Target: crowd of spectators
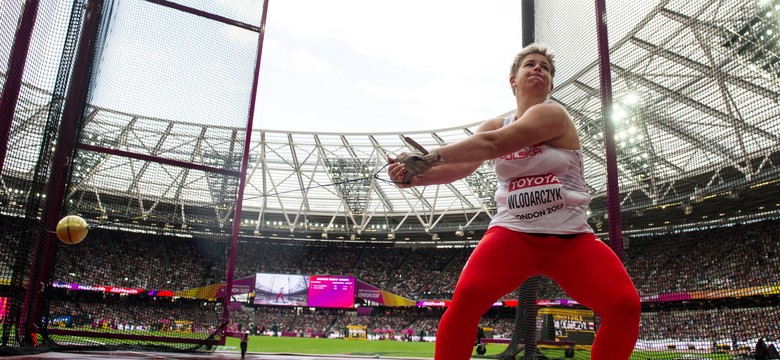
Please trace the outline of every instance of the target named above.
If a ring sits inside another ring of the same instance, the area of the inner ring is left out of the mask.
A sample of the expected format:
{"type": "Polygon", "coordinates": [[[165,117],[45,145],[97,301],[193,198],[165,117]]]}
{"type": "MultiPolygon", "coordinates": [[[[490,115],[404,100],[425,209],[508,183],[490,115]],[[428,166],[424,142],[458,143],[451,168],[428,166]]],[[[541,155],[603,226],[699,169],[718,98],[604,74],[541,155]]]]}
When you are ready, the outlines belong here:
{"type": "Polygon", "coordinates": [[[752,308],[720,308],[679,311],[664,311],[644,312],[641,317],[640,338],[650,340],[679,339],[683,340],[698,341],[712,339],[732,339],[736,341],[744,341],[761,337],[769,337],[775,342],[780,340],[780,311],[775,307],[754,307],[752,308]]]}
{"type": "MultiPolygon", "coordinates": [[[[776,221],[681,233],[627,238],[628,247],[624,251],[626,266],[641,296],[669,293],[743,289],[780,283],[780,272],[771,270],[780,268],[778,253],[780,222],[776,221]]],[[[258,272],[315,275],[350,275],[375,286],[410,299],[445,299],[450,298],[458,276],[472,249],[468,248],[400,248],[336,245],[308,245],[297,243],[265,243],[261,241],[241,241],[238,248],[235,277],[250,276],[258,272]]],[[[227,242],[201,238],[184,238],[97,229],[90,233],[90,238],[77,246],[62,247],[59,252],[53,281],[164,290],[179,290],[218,283],[224,280],[227,261],[227,242]]],[[[543,277],[538,297],[545,299],[568,298],[554,282],[543,277]]],[[[505,299],[514,298],[516,294],[508,293],[505,299]]]]}
{"type": "MultiPolygon", "coordinates": [[[[404,333],[422,337],[435,337],[439,321],[444,309],[424,307],[374,307],[370,314],[362,315],[351,309],[318,309],[302,307],[261,306],[257,307],[244,306],[239,310],[231,311],[230,331],[247,331],[254,334],[272,336],[310,336],[345,337],[347,326],[365,326],[370,334],[391,334],[395,340],[405,339],[404,333]]],[[[64,315],[71,316],[69,326],[78,326],[101,330],[156,331],[163,330],[187,333],[212,333],[221,322],[221,308],[218,303],[206,302],[176,302],[171,300],[135,302],[123,298],[108,302],[90,301],[86,302],[54,301],[51,308],[51,318],[57,321],[64,315]]],[[[707,341],[711,340],[743,342],[763,337],[773,342],[780,341],[780,313],[776,307],[758,307],[691,309],[643,312],[641,318],[640,339],[668,341],[707,341]]],[[[484,315],[479,326],[490,328],[494,337],[510,338],[514,319],[512,309],[493,309],[484,315]]]]}
{"type": "Polygon", "coordinates": [[[162,331],[185,334],[209,334],[214,332],[222,321],[222,307],[217,303],[183,299],[176,300],[170,299],[143,298],[108,294],[94,294],[82,292],[54,295],[50,301],[49,314],[50,326],[86,329],[87,330],[112,331],[162,331]]]}
{"type": "Polygon", "coordinates": [[[206,239],[131,233],[97,228],[89,232],[89,241],[84,241],[77,246],[61,247],[58,253],[53,280],[62,282],[104,286],[105,285],[134,288],[180,290],[224,281],[227,262],[225,256],[225,243],[206,239]]]}
{"type": "Polygon", "coordinates": [[[780,259],[778,255],[780,240],[780,221],[723,227],[684,233],[631,238],[629,247],[625,252],[625,263],[641,295],[668,293],[744,289],[764,285],[776,285],[780,280],[780,259]]]}
{"type": "MultiPolygon", "coordinates": [[[[234,331],[247,331],[254,334],[273,336],[311,336],[346,337],[348,326],[365,326],[369,334],[390,334],[393,338],[402,339],[404,334],[419,336],[435,336],[439,320],[444,310],[440,308],[414,307],[373,307],[368,314],[362,315],[352,309],[318,309],[306,307],[262,306],[243,306],[230,312],[231,322],[227,329],[234,331]]],[[[184,333],[212,333],[223,320],[220,303],[147,298],[140,301],[131,297],[103,296],[105,298],[74,301],[70,292],[69,299],[58,298],[52,301],[50,309],[51,326],[69,327],[105,331],[162,331],[184,333]]],[[[481,326],[492,328],[496,336],[510,337],[512,317],[500,315],[498,311],[490,311],[481,322],[481,326]]]]}
{"type": "MultiPolygon", "coordinates": [[[[778,249],[780,244],[780,221],[761,222],[686,232],[628,237],[624,242],[624,262],[642,297],[679,293],[739,298],[780,284],[778,249]]],[[[395,294],[411,299],[448,299],[472,248],[374,247],[367,245],[305,243],[240,239],[234,277],[248,276],[258,272],[288,274],[349,275],[395,294]]],[[[180,290],[222,282],[225,275],[229,242],[220,238],[188,238],[97,229],[80,245],[60,247],[52,281],[163,290],[180,290]]],[[[399,334],[412,330],[434,335],[442,310],[427,308],[392,309],[377,307],[370,316],[360,316],[353,310],[336,310],[264,306],[249,307],[233,312],[233,326],[253,324],[255,330],[327,333],[342,333],[345,325],[364,325],[370,328],[399,334]]],[[[642,339],[730,337],[747,338],[759,335],[778,334],[779,312],[776,304],[765,308],[744,306],[737,302],[727,308],[669,311],[655,310],[642,312],[642,339]]],[[[72,309],[85,317],[109,323],[128,323],[149,327],[163,316],[162,310],[143,304],[115,307],[88,303],[72,309]]],[[[503,314],[486,314],[481,325],[495,328],[494,334],[508,336],[514,317],[503,314]]],[[[543,278],[537,299],[567,299],[567,295],[551,280],[543,278]]],[[[66,314],[69,306],[65,304],[53,308],[66,314]]],[[[516,298],[516,293],[508,293],[504,299],[516,298]]],[[[210,305],[192,311],[205,311],[210,305]]]]}

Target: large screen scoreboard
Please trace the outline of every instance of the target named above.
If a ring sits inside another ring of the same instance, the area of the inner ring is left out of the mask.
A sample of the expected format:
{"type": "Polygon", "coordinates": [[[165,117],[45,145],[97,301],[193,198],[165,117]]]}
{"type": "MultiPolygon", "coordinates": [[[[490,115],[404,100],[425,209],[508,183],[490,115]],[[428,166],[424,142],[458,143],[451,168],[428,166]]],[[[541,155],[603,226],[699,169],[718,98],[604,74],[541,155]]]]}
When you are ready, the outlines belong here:
{"type": "Polygon", "coordinates": [[[255,295],[253,303],[257,305],[300,306],[327,308],[354,308],[355,288],[355,277],[351,276],[323,275],[302,275],[280,274],[257,273],[255,279],[255,295]]]}
{"type": "Polygon", "coordinates": [[[309,282],[309,306],[315,307],[332,308],[349,308],[354,307],[355,289],[355,278],[346,276],[318,275],[311,275],[309,282]]]}

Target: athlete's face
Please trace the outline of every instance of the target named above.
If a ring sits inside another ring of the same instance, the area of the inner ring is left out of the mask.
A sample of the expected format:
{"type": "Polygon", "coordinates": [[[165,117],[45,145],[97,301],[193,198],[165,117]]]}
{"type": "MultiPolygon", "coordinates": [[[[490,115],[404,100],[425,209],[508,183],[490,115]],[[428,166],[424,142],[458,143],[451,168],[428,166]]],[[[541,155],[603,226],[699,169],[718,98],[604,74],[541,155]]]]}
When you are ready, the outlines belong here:
{"type": "Polygon", "coordinates": [[[517,73],[510,77],[510,81],[511,85],[516,92],[519,89],[526,89],[538,91],[545,91],[548,95],[553,89],[551,70],[551,65],[546,56],[539,54],[528,54],[522,61],[517,73]]]}

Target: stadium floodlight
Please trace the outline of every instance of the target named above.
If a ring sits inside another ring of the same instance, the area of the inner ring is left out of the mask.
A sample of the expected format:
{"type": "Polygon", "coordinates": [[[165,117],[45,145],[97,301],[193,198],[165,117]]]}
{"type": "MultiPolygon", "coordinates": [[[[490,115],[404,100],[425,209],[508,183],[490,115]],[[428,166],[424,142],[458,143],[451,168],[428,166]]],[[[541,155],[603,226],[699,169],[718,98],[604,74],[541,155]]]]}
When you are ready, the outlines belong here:
{"type": "Polygon", "coordinates": [[[395,238],[395,236],[394,232],[391,232],[387,234],[387,239],[392,240],[396,239],[395,238]]]}
{"type": "Polygon", "coordinates": [[[455,235],[459,237],[465,236],[464,235],[464,231],[461,229],[460,229],[455,232],[455,235]]]}

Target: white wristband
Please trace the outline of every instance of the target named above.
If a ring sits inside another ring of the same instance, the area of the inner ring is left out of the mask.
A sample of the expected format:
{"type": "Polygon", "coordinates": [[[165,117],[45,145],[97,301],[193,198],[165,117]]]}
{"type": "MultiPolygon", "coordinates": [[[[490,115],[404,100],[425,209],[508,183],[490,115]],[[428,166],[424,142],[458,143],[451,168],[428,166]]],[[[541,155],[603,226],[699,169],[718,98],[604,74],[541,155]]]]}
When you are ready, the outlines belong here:
{"type": "Polygon", "coordinates": [[[436,166],[441,165],[445,163],[444,159],[438,153],[437,149],[432,149],[428,154],[424,156],[424,159],[428,162],[433,166],[436,166]]]}

